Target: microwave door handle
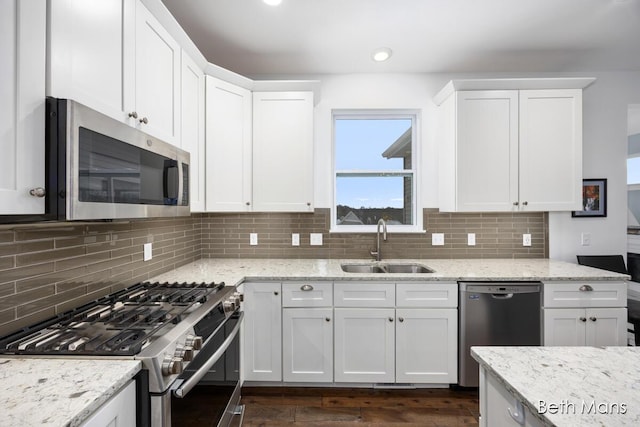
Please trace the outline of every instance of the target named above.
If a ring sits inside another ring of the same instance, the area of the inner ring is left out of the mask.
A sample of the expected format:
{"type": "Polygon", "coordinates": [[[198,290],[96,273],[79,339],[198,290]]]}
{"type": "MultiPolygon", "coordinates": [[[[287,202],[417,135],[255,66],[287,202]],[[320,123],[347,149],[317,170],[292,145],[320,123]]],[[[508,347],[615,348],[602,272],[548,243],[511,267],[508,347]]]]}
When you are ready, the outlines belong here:
{"type": "Polygon", "coordinates": [[[208,361],[191,376],[186,380],[181,383],[173,390],[173,394],[175,397],[182,398],[186,396],[189,392],[207,373],[214,364],[220,359],[237,335],[239,331],[244,316],[244,312],[240,312],[240,316],[236,325],[229,335],[208,361]]]}
{"type": "Polygon", "coordinates": [[[165,169],[164,179],[165,197],[169,199],[177,199],[179,194],[179,171],[177,165],[173,164],[165,169]]]}

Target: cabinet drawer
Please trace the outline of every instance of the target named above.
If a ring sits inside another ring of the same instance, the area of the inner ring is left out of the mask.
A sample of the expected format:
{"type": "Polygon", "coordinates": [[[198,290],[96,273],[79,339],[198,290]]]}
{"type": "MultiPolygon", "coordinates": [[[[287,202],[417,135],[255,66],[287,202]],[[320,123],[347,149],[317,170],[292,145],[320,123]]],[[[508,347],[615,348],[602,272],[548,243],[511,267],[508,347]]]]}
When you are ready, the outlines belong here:
{"type": "Polygon", "coordinates": [[[606,281],[598,282],[576,281],[574,282],[545,282],[543,288],[543,305],[545,308],[552,307],[563,307],[567,308],[578,307],[627,307],[627,286],[625,282],[618,282],[606,281]]]}
{"type": "Polygon", "coordinates": [[[395,284],[387,282],[357,282],[336,282],[334,285],[334,307],[394,307],[395,303],[395,284]]]}
{"type": "Polygon", "coordinates": [[[282,284],[283,298],[282,302],[284,307],[328,307],[332,306],[333,298],[333,289],[332,282],[323,282],[298,281],[294,282],[285,282],[282,284]]]}
{"type": "Polygon", "coordinates": [[[457,283],[438,282],[427,282],[423,283],[398,283],[396,286],[396,305],[399,307],[422,307],[424,308],[457,307],[458,301],[458,287],[457,283]]]}

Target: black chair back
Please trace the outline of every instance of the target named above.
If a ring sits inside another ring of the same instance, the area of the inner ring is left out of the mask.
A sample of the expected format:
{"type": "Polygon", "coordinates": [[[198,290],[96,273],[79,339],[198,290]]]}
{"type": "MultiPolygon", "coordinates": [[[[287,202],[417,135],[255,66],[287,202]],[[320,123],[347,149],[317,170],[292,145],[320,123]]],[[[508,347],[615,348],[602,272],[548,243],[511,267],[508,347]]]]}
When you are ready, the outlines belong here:
{"type": "Polygon", "coordinates": [[[578,264],[592,267],[624,274],[628,274],[624,261],[623,255],[577,255],[578,264]]]}

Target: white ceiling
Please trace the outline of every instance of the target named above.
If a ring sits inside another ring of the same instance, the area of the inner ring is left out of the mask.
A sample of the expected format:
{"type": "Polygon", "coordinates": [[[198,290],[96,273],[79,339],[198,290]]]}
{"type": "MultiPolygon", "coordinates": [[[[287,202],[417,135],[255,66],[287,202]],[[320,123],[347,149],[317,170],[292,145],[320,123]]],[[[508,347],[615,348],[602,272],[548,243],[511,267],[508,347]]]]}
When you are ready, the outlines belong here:
{"type": "Polygon", "coordinates": [[[208,60],[213,63],[248,77],[269,74],[290,75],[336,73],[405,72],[556,72],[640,70],[640,0],[284,0],[278,8],[266,5],[260,0],[162,0],[208,60]],[[393,57],[383,64],[371,61],[371,52],[382,45],[393,49],[393,57]]]}

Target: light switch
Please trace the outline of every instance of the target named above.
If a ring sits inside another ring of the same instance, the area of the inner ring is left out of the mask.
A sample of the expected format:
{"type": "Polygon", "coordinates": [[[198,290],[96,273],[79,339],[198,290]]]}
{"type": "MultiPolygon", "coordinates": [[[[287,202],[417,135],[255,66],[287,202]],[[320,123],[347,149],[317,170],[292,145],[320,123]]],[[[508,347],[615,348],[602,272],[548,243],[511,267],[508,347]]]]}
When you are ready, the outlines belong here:
{"type": "Polygon", "coordinates": [[[147,243],[143,245],[143,261],[147,261],[152,259],[152,243],[147,243]]]}
{"type": "Polygon", "coordinates": [[[591,233],[587,232],[582,232],[581,237],[581,245],[584,246],[590,246],[591,244],[591,233]]]}
{"type": "Polygon", "coordinates": [[[300,246],[300,234],[298,233],[292,233],[292,238],[291,242],[292,246],[300,246]]]}
{"type": "Polygon", "coordinates": [[[468,233],[468,246],[475,246],[476,244],[476,237],[475,233],[468,233]]]}
{"type": "Polygon", "coordinates": [[[253,246],[258,245],[258,234],[256,233],[250,233],[250,245],[253,246]]]}

